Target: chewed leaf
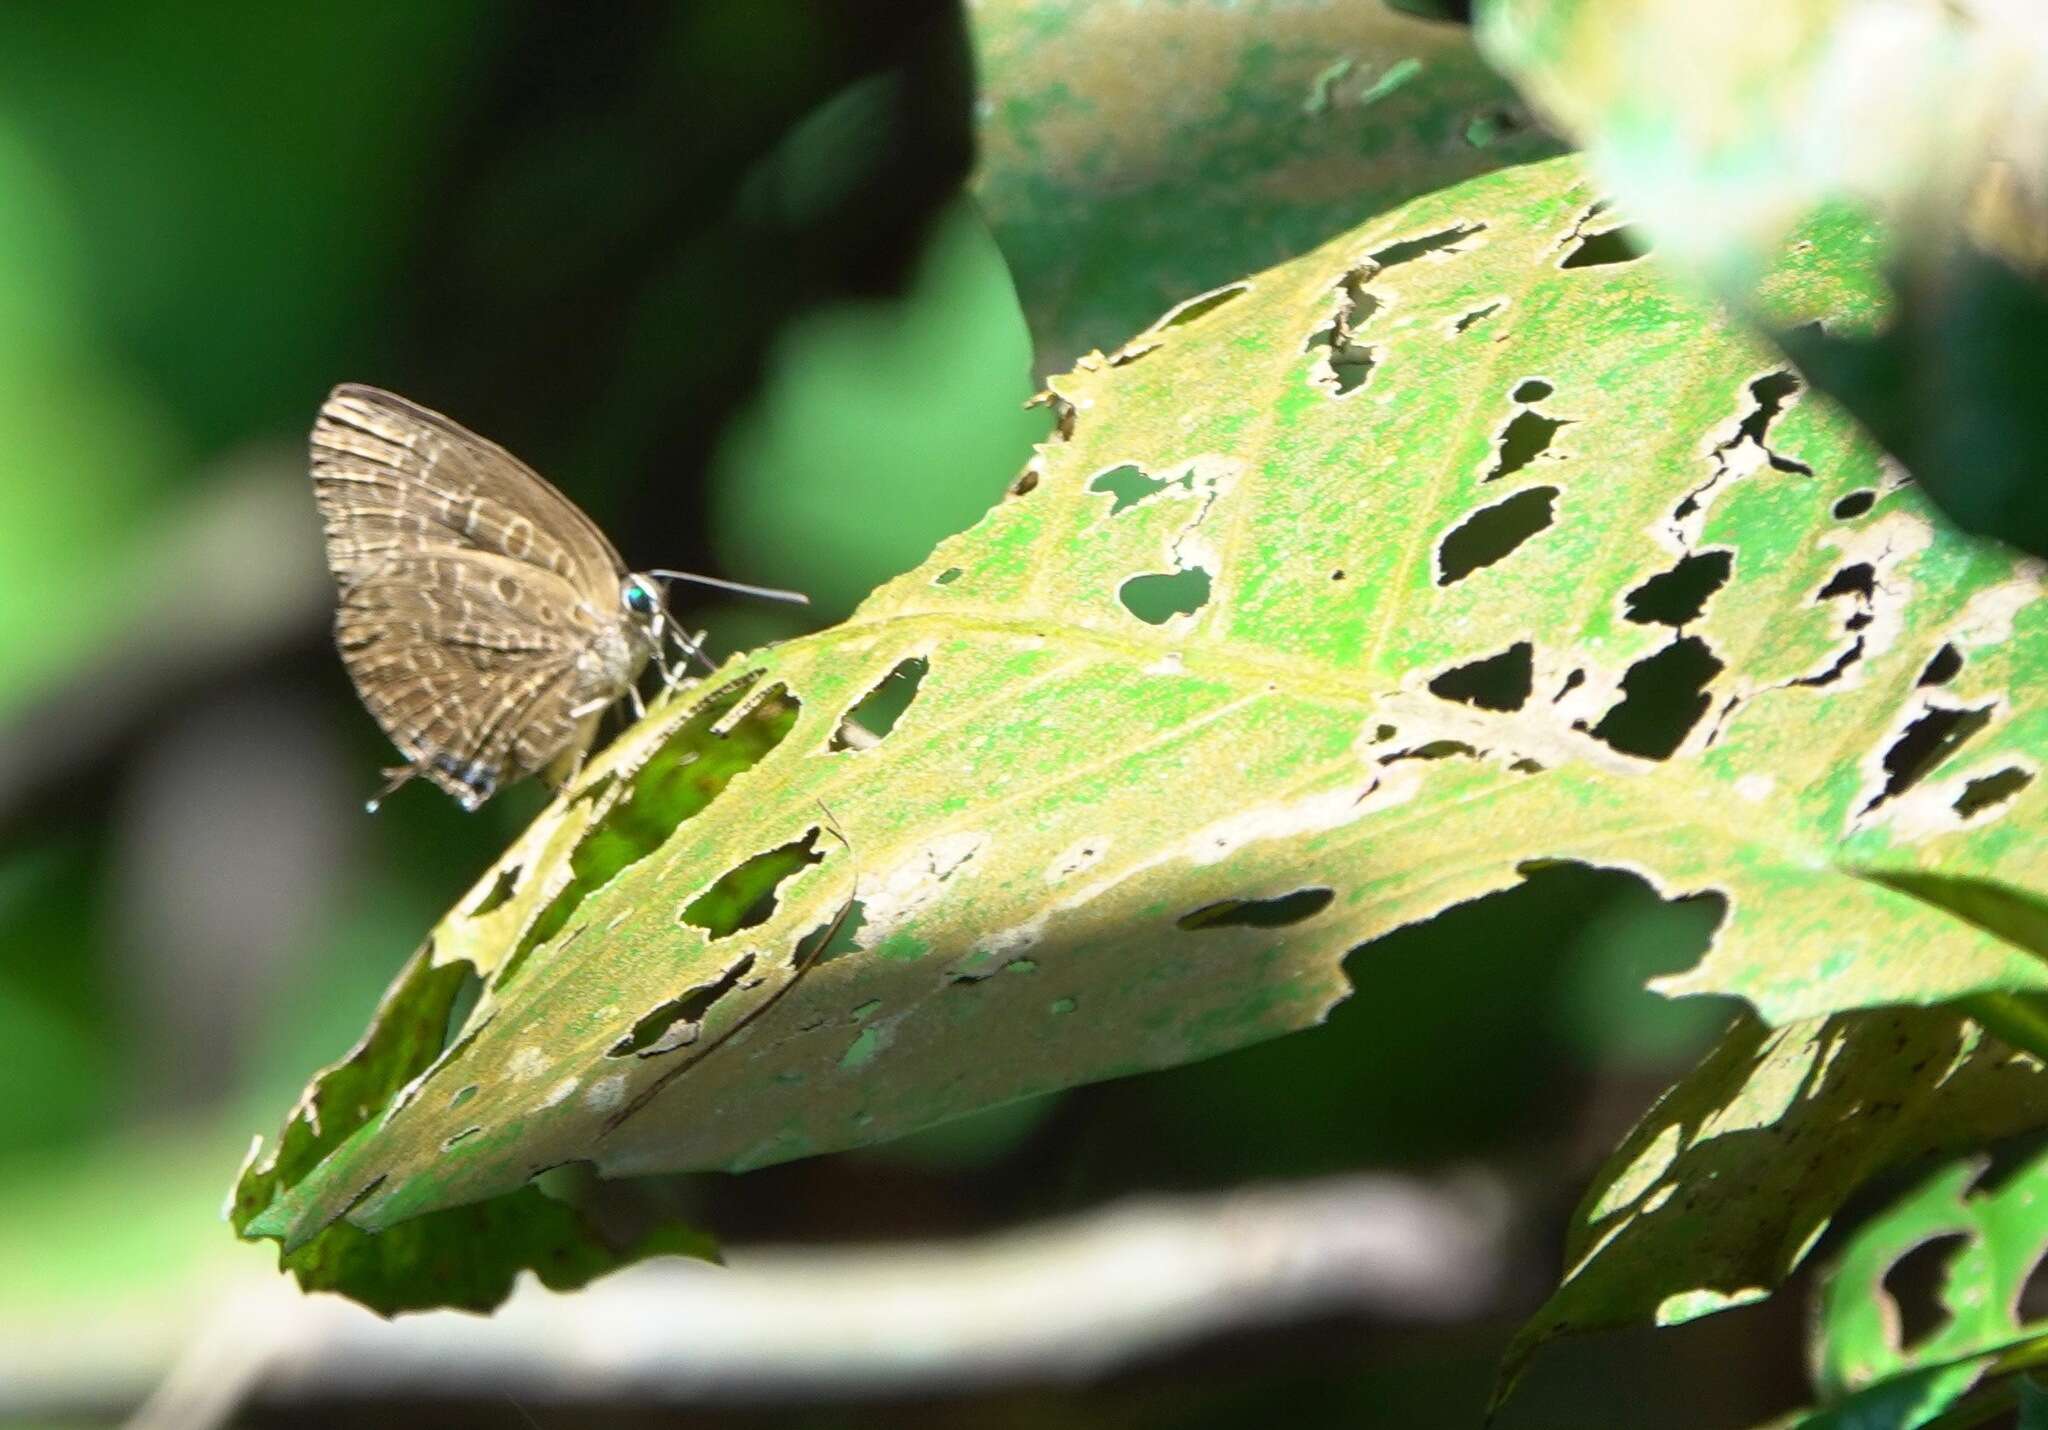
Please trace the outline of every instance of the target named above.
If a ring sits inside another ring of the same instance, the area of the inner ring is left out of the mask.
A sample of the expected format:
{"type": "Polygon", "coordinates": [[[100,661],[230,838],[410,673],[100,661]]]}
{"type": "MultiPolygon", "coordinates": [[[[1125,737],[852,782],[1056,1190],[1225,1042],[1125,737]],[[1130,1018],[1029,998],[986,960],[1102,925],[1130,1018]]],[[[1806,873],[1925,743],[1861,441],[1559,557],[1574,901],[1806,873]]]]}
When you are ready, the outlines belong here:
{"type": "Polygon", "coordinates": [[[2048,410],[2036,399],[2046,375],[2039,336],[2048,313],[2043,115],[2048,112],[2048,72],[2037,5],[1744,0],[1499,0],[1478,10],[1482,47],[1558,131],[1572,137],[1645,228],[1589,226],[1566,265],[1627,262],[1649,235],[1674,272],[1725,296],[1803,366],[1804,376],[1855,414],[1962,526],[2048,556],[2048,487],[2036,477],[2048,452],[2048,410]],[[1884,294],[1855,314],[1829,306],[1810,284],[1765,272],[1788,242],[1833,244],[1859,228],[1865,264],[1844,263],[1827,278],[1884,294]]]}
{"type": "MultiPolygon", "coordinates": [[[[1280,254],[1296,253],[1418,194],[1496,167],[1557,153],[1558,141],[1536,126],[1508,84],[1479,59],[1466,29],[1403,16],[1384,4],[1303,5],[1294,0],[1205,0],[1167,5],[1046,5],[1033,0],[981,0],[966,10],[982,86],[976,195],[1008,259],[1043,365],[1064,365],[1091,348],[1110,348],[1164,313],[1174,322],[1219,321],[1244,290],[1235,280],[1280,254]]],[[[1133,339],[1126,356],[1140,357],[1158,334],[1133,339]]]]}
{"type": "MultiPolygon", "coordinates": [[[[1870,1177],[1933,1153],[1968,1148],[2040,1125],[2048,1116],[2048,1075],[2038,1061],[1985,1037],[1952,1013],[1918,1009],[1868,1011],[1767,1030],[1749,1022],[1731,1031],[1695,1072],[1669,1092],[1608,1160],[1583,1199],[1567,1245],[1564,1283],[1527,1324],[1506,1359],[1505,1382],[1542,1343],[1562,1335],[1645,1321],[1670,1324],[1763,1298],[1800,1264],[1847,1198],[1870,1177]]],[[[1837,1370],[1842,1386],[1869,1384],[1875,1372],[1837,1370]]]]}
{"type": "MultiPolygon", "coordinates": [[[[2048,1188],[2048,1159],[2037,1150],[2008,1167],[1993,1169],[1991,1158],[1977,1153],[1935,1171],[1849,1238],[1819,1296],[1815,1365],[1822,1406],[1800,1421],[1801,1426],[1868,1424],[1928,1425],[1986,1378],[2035,1362],[2048,1334],[2037,1300],[2048,1243],[2038,1209],[2048,1188]],[[1876,1407],[1910,1406],[1908,1415],[1878,1421],[1876,1407]]],[[[2027,1405],[2026,1384],[2005,1386],[2027,1405]]]]}
{"type": "MultiPolygon", "coordinates": [[[[2031,924],[1980,915],[2040,880],[2042,784],[1999,775],[2037,768],[2048,712],[2015,698],[2041,666],[2039,573],[2010,554],[1947,533],[1866,438],[1718,315],[1665,284],[1655,258],[1563,267],[1599,196],[1563,161],[1500,173],[1422,200],[1274,271],[1194,320],[1154,327],[1141,361],[1092,360],[1052,385],[1059,429],[1006,500],[835,629],[751,656],[707,686],[678,691],[610,747],[456,907],[373,1031],[416,1027],[404,1073],[318,1097],[357,1109],[248,1186],[249,1232],[308,1245],[339,1220],[367,1232],[518,1191],[537,1170],[579,1160],[607,1175],[759,1165],[866,1143],[1029,1094],[1207,1056],[1318,1022],[1346,994],[1349,951],[1558,860],[1629,868],[1670,896],[1716,893],[1728,908],[1706,957],[1670,988],[1744,997],[1772,1022],[2048,986],[2031,924]],[[445,1044],[425,980],[458,961],[482,977],[481,996],[445,1044]],[[1371,344],[1370,380],[1345,392],[1330,381],[1333,315],[1340,346],[1371,344]],[[1569,420],[1532,442],[1504,436],[1503,398],[1569,420]],[[1848,520],[1836,508],[1852,492],[1881,494],[1848,520]],[[888,720],[871,701],[902,687],[888,720]],[[1944,681],[1919,683],[1944,649],[1944,681]]],[[[1820,281],[1831,257],[1797,258],[1820,281]]]]}

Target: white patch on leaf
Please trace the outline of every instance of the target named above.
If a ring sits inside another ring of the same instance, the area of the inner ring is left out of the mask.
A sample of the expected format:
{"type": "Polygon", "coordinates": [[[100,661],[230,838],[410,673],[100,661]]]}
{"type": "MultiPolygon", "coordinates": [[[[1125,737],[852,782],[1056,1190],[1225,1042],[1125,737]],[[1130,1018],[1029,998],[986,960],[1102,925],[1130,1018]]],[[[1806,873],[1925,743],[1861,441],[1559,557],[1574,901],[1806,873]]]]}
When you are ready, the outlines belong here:
{"type": "Polygon", "coordinates": [[[1090,835],[1082,838],[1063,850],[1050,861],[1044,876],[1047,883],[1057,884],[1094,866],[1105,856],[1111,841],[1107,835],[1090,835]]]}
{"type": "Polygon", "coordinates": [[[2015,616],[2044,595],[2044,572],[2048,572],[2048,564],[2030,561],[2021,563],[2021,576],[1975,592],[1948,633],[1951,639],[1961,647],[1974,648],[2003,643],[2011,638],[2015,616]]]}
{"type": "Polygon", "coordinates": [[[988,835],[977,832],[964,832],[938,837],[877,879],[862,879],[858,892],[864,911],[862,946],[873,948],[908,923],[939,897],[948,881],[991,844],[988,835]]]}
{"type": "Polygon", "coordinates": [[[625,1096],[626,1078],[624,1074],[615,1074],[592,1084],[582,1097],[585,1107],[596,1113],[608,1113],[622,1104],[625,1096]]]}

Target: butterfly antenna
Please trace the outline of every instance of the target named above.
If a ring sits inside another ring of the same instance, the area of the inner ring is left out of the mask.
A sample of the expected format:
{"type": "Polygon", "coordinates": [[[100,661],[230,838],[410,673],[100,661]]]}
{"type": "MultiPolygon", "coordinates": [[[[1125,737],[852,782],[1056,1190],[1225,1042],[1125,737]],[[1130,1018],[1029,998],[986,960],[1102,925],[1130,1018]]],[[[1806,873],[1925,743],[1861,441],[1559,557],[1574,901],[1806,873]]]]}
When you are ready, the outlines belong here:
{"type": "Polygon", "coordinates": [[[748,584],[681,571],[664,569],[651,569],[647,574],[668,581],[679,581],[796,605],[809,605],[809,596],[797,591],[748,584]]]}

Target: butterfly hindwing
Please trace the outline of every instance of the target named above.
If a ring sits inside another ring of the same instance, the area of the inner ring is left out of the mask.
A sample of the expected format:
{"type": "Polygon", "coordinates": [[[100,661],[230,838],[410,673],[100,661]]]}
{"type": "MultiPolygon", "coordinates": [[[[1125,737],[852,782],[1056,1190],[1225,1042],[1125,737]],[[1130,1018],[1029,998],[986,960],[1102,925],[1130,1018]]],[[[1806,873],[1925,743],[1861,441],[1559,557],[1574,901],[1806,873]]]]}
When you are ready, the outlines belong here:
{"type": "Polygon", "coordinates": [[[608,542],[580,509],[508,453],[432,412],[376,389],[344,385],[324,403],[312,436],[312,474],[326,529],[329,562],[340,588],[335,634],[346,667],[366,707],[416,771],[473,810],[503,785],[544,770],[558,777],[577,765],[596,734],[598,711],[625,692],[647,657],[620,607],[620,561],[608,542]]]}

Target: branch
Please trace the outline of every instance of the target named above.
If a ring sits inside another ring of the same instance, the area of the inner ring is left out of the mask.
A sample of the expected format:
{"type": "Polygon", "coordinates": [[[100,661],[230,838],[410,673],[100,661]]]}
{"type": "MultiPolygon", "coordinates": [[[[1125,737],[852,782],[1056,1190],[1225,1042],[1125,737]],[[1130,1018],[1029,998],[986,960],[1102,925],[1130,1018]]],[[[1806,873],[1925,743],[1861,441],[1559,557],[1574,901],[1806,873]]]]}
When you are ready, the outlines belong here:
{"type": "Polygon", "coordinates": [[[1076,1381],[1220,1332],[1348,1313],[1412,1323],[1463,1320],[1497,1308],[1508,1220],[1505,1196],[1476,1176],[1440,1184],[1388,1176],[1355,1176],[1216,1196],[1144,1200],[979,1240],[833,1250],[789,1247],[734,1251],[729,1269],[694,1263],[648,1263],[574,1295],[554,1295],[526,1282],[493,1319],[441,1312],[386,1322],[342,1300],[300,1295],[277,1279],[239,1291],[220,1306],[134,1422],[142,1430],[186,1430],[225,1423],[244,1396],[272,1405],[420,1396],[512,1396],[519,1401],[686,1404],[842,1399],[958,1391],[1004,1382],[1076,1381]]]}

